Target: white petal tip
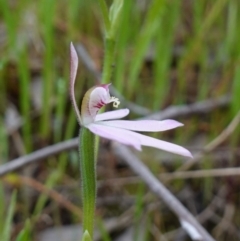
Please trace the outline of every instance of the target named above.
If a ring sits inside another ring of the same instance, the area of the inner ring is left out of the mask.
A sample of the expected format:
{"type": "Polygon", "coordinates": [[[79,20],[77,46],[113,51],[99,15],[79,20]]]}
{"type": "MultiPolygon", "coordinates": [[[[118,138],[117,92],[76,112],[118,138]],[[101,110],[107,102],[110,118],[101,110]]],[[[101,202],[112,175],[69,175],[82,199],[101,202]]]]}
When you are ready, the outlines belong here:
{"type": "Polygon", "coordinates": [[[141,146],[134,146],[135,149],[139,151],[143,151],[142,150],[141,146]]]}
{"type": "Polygon", "coordinates": [[[169,119],[163,121],[168,122],[169,126],[171,124],[173,126],[175,127],[173,128],[184,126],[184,124],[175,120],[169,119]]]}
{"type": "Polygon", "coordinates": [[[124,109],[122,110],[124,110],[126,115],[128,115],[130,112],[130,110],[126,108],[124,109]]]}
{"type": "Polygon", "coordinates": [[[74,46],[72,42],[70,42],[70,46],[71,52],[75,50],[74,46]]]}
{"type": "Polygon", "coordinates": [[[192,154],[186,149],[184,147],[185,150],[183,152],[179,152],[178,154],[186,157],[193,158],[192,154]]]}

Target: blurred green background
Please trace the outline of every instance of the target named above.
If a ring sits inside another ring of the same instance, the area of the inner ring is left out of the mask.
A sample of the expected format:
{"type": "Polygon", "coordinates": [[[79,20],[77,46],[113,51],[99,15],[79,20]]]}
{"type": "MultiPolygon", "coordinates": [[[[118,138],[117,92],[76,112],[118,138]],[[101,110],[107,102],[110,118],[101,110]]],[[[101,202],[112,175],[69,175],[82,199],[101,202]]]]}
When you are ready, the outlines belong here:
{"type": "MultiPolygon", "coordinates": [[[[179,144],[188,148],[193,154],[199,151],[222,132],[237,114],[240,106],[240,0],[135,0],[125,0],[123,13],[117,36],[112,71],[112,84],[127,100],[145,108],[152,112],[158,112],[170,106],[188,105],[197,102],[229,95],[230,100],[223,109],[217,108],[208,113],[176,118],[185,124],[183,128],[156,136],[179,144]]],[[[97,1],[71,0],[0,0],[0,164],[55,143],[78,136],[78,125],[69,98],[68,90],[69,72],[69,47],[71,40],[77,48],[83,45],[96,65],[96,71],[101,71],[104,52],[104,32],[102,15],[97,1]]],[[[58,232],[64,224],[73,228],[81,219],[79,177],[77,151],[71,151],[48,159],[1,178],[0,187],[0,236],[2,241],[15,240],[37,240],[44,241],[43,233],[46,229],[58,232]]],[[[176,217],[150,193],[141,180],[137,179],[124,163],[116,159],[112,154],[108,142],[102,141],[100,148],[98,167],[99,185],[99,200],[97,204],[97,226],[102,240],[117,240],[116,236],[125,234],[126,227],[132,232],[124,240],[177,240],[179,223],[176,217]],[[109,220],[117,220],[122,215],[129,217],[129,223],[114,229],[114,236],[108,226],[109,220]]],[[[173,179],[168,187],[187,207],[195,216],[207,209],[213,213],[203,222],[206,229],[218,240],[240,240],[239,229],[240,224],[239,195],[239,177],[213,177],[209,176],[198,179],[173,179]]],[[[191,168],[204,170],[239,166],[239,126],[229,137],[209,154],[202,157],[200,164],[191,168]]],[[[169,156],[160,151],[146,148],[139,156],[156,175],[176,170],[182,164],[183,160],[173,155],[169,156]]],[[[81,57],[76,86],[76,94],[79,105],[86,90],[95,84],[96,80],[86,67],[81,57]]],[[[128,117],[132,119],[143,117],[144,113],[133,113],[128,117]]],[[[69,236],[67,241],[74,241],[79,239],[69,236]]],[[[113,1],[107,1],[109,6],[113,1]]]]}

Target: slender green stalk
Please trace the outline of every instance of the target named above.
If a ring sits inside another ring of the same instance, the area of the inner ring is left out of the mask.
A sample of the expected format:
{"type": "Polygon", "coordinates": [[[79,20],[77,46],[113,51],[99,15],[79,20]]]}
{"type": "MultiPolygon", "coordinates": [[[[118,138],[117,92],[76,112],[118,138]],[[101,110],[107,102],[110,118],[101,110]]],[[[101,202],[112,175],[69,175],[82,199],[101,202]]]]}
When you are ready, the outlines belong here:
{"type": "Polygon", "coordinates": [[[192,39],[189,44],[189,46],[184,55],[179,62],[178,67],[179,91],[179,96],[180,97],[176,98],[176,102],[182,102],[183,98],[182,92],[183,93],[185,93],[186,84],[186,72],[189,67],[192,64],[198,61],[199,61],[199,56],[201,56],[200,54],[203,50],[204,44],[203,44],[205,39],[214,23],[218,20],[219,15],[221,15],[223,10],[226,5],[228,1],[226,0],[217,0],[219,1],[215,1],[213,6],[206,17],[205,17],[203,22],[201,22],[201,28],[196,31],[197,33],[192,39]]]}
{"type": "Polygon", "coordinates": [[[121,19],[123,7],[123,0],[114,0],[110,8],[110,11],[108,11],[107,6],[104,0],[99,0],[99,2],[102,14],[104,18],[105,30],[105,50],[104,55],[103,70],[102,83],[104,84],[109,83],[111,78],[115,49],[115,43],[117,36],[121,19]]]}
{"type": "Polygon", "coordinates": [[[93,238],[94,220],[95,207],[96,199],[96,167],[95,140],[95,136],[87,128],[83,127],[80,129],[80,133],[79,137],[80,141],[79,145],[80,161],[81,183],[82,189],[83,223],[83,232],[88,231],[91,238],[93,238]]]}
{"type": "Polygon", "coordinates": [[[8,133],[7,133],[4,125],[5,123],[3,118],[1,116],[0,119],[0,144],[1,142],[0,151],[0,165],[1,165],[6,162],[7,159],[8,161],[9,142],[8,144],[8,133]]]}
{"type": "Polygon", "coordinates": [[[110,241],[112,240],[107,230],[106,229],[105,224],[104,226],[104,221],[100,219],[98,219],[97,222],[97,226],[99,230],[101,235],[101,239],[104,241],[110,241]]]}
{"type": "MultiPolygon", "coordinates": [[[[0,220],[4,220],[5,222],[5,216],[6,218],[5,211],[6,206],[5,197],[5,187],[2,181],[0,184],[0,198],[1,196],[0,203],[0,220]]],[[[3,225],[0,225],[0,236],[1,238],[3,231],[3,227],[4,229],[3,225]]]]}
{"type": "Polygon", "coordinates": [[[162,16],[163,11],[165,7],[166,1],[164,0],[154,0],[151,4],[147,13],[147,15],[140,33],[139,34],[138,38],[136,40],[134,53],[132,57],[132,61],[131,68],[129,74],[129,81],[128,96],[132,96],[134,91],[135,84],[137,83],[137,79],[139,75],[144,59],[145,54],[149,46],[151,40],[154,35],[158,30],[159,22],[162,16]]]}
{"type": "Polygon", "coordinates": [[[65,79],[61,78],[57,81],[56,91],[57,89],[56,97],[58,105],[56,107],[55,118],[54,135],[54,142],[59,142],[61,139],[62,134],[63,130],[62,127],[64,120],[64,113],[67,102],[67,99],[65,98],[67,89],[66,87],[66,83],[65,79]]]}
{"type": "Polygon", "coordinates": [[[18,20],[18,11],[14,12],[14,14],[12,14],[9,1],[1,0],[0,1],[0,13],[3,17],[4,23],[6,24],[8,40],[7,42],[9,47],[10,47],[10,50],[13,49],[15,50],[16,36],[16,32],[18,20]]]}
{"type": "Polygon", "coordinates": [[[114,75],[113,79],[115,87],[117,88],[121,94],[125,85],[124,82],[126,72],[127,60],[126,50],[128,49],[128,41],[132,33],[132,26],[128,24],[129,22],[134,20],[131,17],[132,11],[130,10],[134,9],[134,2],[132,1],[125,1],[122,15],[123,14],[121,23],[119,27],[119,33],[118,39],[116,43],[116,50],[117,54],[116,61],[116,66],[114,71],[114,75]]]}
{"type": "Polygon", "coordinates": [[[0,240],[9,241],[10,241],[11,237],[10,238],[12,224],[16,202],[17,192],[14,190],[11,196],[11,198],[8,210],[3,224],[4,224],[3,230],[1,235],[0,240]]]}
{"type": "Polygon", "coordinates": [[[108,14],[108,10],[105,0],[98,0],[100,7],[102,13],[105,26],[106,30],[109,31],[111,25],[108,14]]]}
{"type": "Polygon", "coordinates": [[[138,189],[136,201],[135,207],[134,220],[134,225],[133,240],[136,241],[140,239],[140,234],[142,234],[142,231],[140,226],[141,224],[141,218],[143,214],[144,206],[144,185],[143,183],[139,183],[141,184],[136,188],[138,189]]]}
{"type": "Polygon", "coordinates": [[[171,3],[168,3],[166,7],[163,12],[161,20],[159,23],[158,29],[156,35],[156,53],[154,65],[154,85],[155,87],[153,91],[154,95],[153,102],[153,109],[155,110],[159,109],[162,105],[166,97],[169,92],[169,86],[170,88],[169,80],[170,76],[169,76],[172,58],[173,40],[175,28],[179,18],[180,2],[178,1],[171,1],[171,3]]]}
{"type": "MultiPolygon", "coordinates": [[[[42,193],[39,197],[36,204],[32,214],[33,218],[34,216],[34,221],[38,220],[39,216],[41,213],[44,207],[45,206],[49,196],[44,193],[42,193]]],[[[57,182],[60,178],[60,172],[57,168],[48,178],[44,184],[47,188],[52,189],[57,182]]]]}
{"type": "Polygon", "coordinates": [[[44,24],[43,33],[43,37],[45,45],[45,49],[43,63],[43,97],[42,95],[43,103],[43,107],[41,119],[41,127],[42,135],[45,139],[47,137],[50,131],[50,121],[52,109],[51,106],[51,99],[53,95],[54,68],[53,59],[54,53],[53,51],[54,45],[53,41],[54,37],[54,33],[53,22],[55,12],[56,2],[55,0],[50,1],[42,0],[40,7],[40,14],[41,20],[44,24]]]}
{"type": "Polygon", "coordinates": [[[105,38],[105,48],[104,59],[103,68],[102,83],[105,84],[110,82],[112,73],[113,61],[114,57],[115,41],[112,39],[105,38]]]}
{"type": "Polygon", "coordinates": [[[18,69],[20,81],[20,92],[21,96],[20,101],[21,112],[24,117],[25,121],[25,123],[23,126],[23,136],[25,147],[27,152],[29,152],[32,150],[31,129],[31,122],[30,111],[31,107],[30,94],[30,81],[31,77],[30,76],[29,65],[28,60],[27,49],[25,46],[21,52],[20,52],[19,56],[18,65],[19,69],[18,69]]]}
{"type": "Polygon", "coordinates": [[[30,232],[31,228],[30,220],[26,220],[24,227],[21,231],[16,238],[16,241],[30,241],[32,239],[31,234],[30,232]]]}
{"type": "MultiPolygon", "coordinates": [[[[235,116],[238,112],[240,108],[239,98],[240,84],[240,71],[239,67],[240,59],[240,35],[239,31],[235,31],[235,37],[234,35],[235,42],[233,41],[228,40],[229,44],[229,48],[231,47],[230,43],[234,43],[232,45],[232,51],[236,61],[234,68],[233,83],[232,88],[232,92],[233,98],[231,107],[233,116],[235,116]]],[[[232,20],[232,28],[237,26],[240,20],[239,11],[237,15],[234,20],[233,18],[232,20]]],[[[240,9],[240,5],[238,1],[238,5],[236,3],[234,6],[236,9],[238,6],[238,11],[240,9]]],[[[233,9],[231,13],[232,15],[233,11],[233,9]]]]}

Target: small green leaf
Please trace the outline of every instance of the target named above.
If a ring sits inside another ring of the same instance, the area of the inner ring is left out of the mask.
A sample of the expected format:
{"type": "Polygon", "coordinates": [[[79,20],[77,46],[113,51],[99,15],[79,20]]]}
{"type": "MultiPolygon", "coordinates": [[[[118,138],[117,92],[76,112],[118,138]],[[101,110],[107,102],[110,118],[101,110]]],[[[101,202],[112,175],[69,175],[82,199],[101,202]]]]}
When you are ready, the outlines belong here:
{"type": "Polygon", "coordinates": [[[124,1],[122,0],[114,0],[113,3],[110,8],[109,14],[109,18],[111,22],[117,21],[116,20],[118,17],[121,11],[123,4],[124,1]]]}
{"type": "Polygon", "coordinates": [[[16,241],[30,241],[30,222],[28,219],[25,224],[23,231],[22,229],[21,231],[18,235],[16,239],[16,241]]]}
{"type": "Polygon", "coordinates": [[[92,241],[92,240],[88,231],[86,230],[83,235],[82,240],[83,241],[92,241]]]}
{"type": "Polygon", "coordinates": [[[112,5],[111,5],[109,13],[109,17],[111,25],[110,30],[111,31],[107,32],[107,38],[111,39],[115,39],[116,33],[118,32],[120,20],[121,18],[122,9],[123,9],[124,0],[114,0],[112,5]]]}

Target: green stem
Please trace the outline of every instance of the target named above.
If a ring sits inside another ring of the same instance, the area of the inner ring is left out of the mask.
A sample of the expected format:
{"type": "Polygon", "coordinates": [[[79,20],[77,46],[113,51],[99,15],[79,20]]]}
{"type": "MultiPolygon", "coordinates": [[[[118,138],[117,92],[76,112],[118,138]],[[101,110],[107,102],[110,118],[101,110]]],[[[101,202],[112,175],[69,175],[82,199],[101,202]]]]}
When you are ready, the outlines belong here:
{"type": "Polygon", "coordinates": [[[79,134],[80,141],[79,145],[80,161],[81,183],[82,188],[83,222],[83,234],[87,230],[91,238],[93,238],[94,220],[95,207],[96,199],[96,166],[95,138],[94,134],[90,132],[87,128],[83,127],[80,130],[80,136],[79,134]]]}
{"type": "Polygon", "coordinates": [[[105,40],[105,44],[104,61],[103,65],[102,80],[102,84],[105,84],[110,82],[111,78],[113,63],[114,56],[115,42],[113,39],[106,38],[105,40]]]}
{"type": "Polygon", "coordinates": [[[111,26],[111,24],[109,18],[108,8],[106,4],[105,0],[98,0],[100,7],[102,13],[105,26],[106,31],[108,32],[111,26]]]}

